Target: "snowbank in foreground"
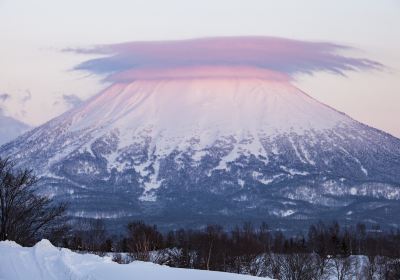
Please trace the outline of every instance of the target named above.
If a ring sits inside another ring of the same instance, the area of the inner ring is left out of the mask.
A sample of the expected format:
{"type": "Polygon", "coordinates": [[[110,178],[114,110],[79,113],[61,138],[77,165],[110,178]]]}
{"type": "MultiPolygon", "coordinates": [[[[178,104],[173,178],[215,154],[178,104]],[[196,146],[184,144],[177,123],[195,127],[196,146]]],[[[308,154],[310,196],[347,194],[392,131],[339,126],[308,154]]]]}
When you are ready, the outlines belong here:
{"type": "Polygon", "coordinates": [[[98,280],[105,279],[117,279],[121,280],[126,279],[143,279],[150,280],[154,279],[173,280],[187,279],[194,280],[253,280],[261,278],[225,273],[194,270],[171,268],[150,263],[139,262],[135,262],[125,265],[118,264],[112,261],[110,257],[101,257],[90,254],[79,254],[67,249],[60,249],[55,247],[47,240],[43,240],[32,247],[22,247],[14,242],[8,241],[0,242],[0,280],[26,279],[35,280],[49,280],[53,279],[62,280],[94,279],[98,280]]]}

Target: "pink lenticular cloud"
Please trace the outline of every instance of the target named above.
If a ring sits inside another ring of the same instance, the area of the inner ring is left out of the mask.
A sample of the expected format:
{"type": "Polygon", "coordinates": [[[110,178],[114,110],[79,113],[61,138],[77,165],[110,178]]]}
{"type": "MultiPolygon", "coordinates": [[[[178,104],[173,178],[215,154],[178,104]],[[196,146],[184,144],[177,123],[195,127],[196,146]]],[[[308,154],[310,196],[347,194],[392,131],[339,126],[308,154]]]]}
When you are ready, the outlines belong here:
{"type": "Polygon", "coordinates": [[[285,82],[291,79],[288,75],[278,72],[260,68],[245,66],[185,66],[187,67],[167,68],[144,68],[128,70],[109,75],[109,80],[117,82],[129,82],[133,80],[144,80],[167,79],[179,78],[180,79],[194,79],[192,78],[200,79],[215,78],[213,77],[222,78],[247,78],[266,79],[272,81],[278,81],[285,82]]]}
{"type": "Polygon", "coordinates": [[[199,74],[204,76],[206,67],[219,67],[218,71],[226,73],[228,67],[237,67],[244,74],[244,69],[256,68],[258,72],[264,70],[283,76],[290,77],[297,73],[312,73],[318,71],[326,71],[342,75],[347,71],[354,71],[370,69],[378,69],[383,66],[379,63],[372,60],[348,57],[339,54],[336,52],[350,47],[324,42],[311,42],[271,37],[222,37],[175,41],[133,42],[118,44],[97,46],[91,49],[74,49],[70,52],[109,54],[109,56],[89,60],[78,65],[75,69],[89,71],[95,73],[111,73],[107,80],[111,81],[137,79],[142,76],[150,79],[152,74],[158,76],[162,74],[170,77],[174,73],[182,76],[182,70],[176,69],[202,69],[189,75],[199,74]]]}

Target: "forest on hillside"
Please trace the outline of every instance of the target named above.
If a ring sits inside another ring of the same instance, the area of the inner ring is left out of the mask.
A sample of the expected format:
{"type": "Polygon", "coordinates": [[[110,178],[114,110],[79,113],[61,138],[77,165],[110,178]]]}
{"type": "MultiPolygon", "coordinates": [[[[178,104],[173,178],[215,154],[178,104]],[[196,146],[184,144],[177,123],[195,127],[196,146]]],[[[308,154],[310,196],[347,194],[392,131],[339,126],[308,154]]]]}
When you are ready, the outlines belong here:
{"type": "Polygon", "coordinates": [[[202,229],[180,229],[162,233],[155,225],[149,225],[142,221],[132,221],[126,225],[126,231],[120,235],[110,234],[103,220],[97,219],[76,220],[68,218],[68,204],[55,202],[49,197],[41,195],[35,187],[37,179],[30,170],[16,170],[10,160],[0,160],[0,239],[15,241],[22,245],[32,245],[43,239],[48,239],[56,246],[72,249],[77,252],[90,252],[102,255],[112,255],[114,262],[127,263],[135,260],[152,262],[173,267],[230,272],[286,280],[333,279],[343,280],[350,279],[381,279],[396,280],[400,279],[400,230],[382,230],[376,225],[370,228],[363,224],[342,226],[337,222],[326,223],[320,222],[309,227],[307,234],[288,235],[281,231],[270,227],[264,223],[258,226],[247,223],[227,230],[219,225],[209,225],[202,229]]]}

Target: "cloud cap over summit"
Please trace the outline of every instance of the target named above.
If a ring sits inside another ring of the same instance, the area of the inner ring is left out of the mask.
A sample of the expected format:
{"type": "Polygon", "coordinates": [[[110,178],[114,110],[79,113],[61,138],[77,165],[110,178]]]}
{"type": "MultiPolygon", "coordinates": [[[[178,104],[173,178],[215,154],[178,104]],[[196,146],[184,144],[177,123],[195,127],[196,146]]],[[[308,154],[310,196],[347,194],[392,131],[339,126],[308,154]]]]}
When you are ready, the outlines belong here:
{"type": "Polygon", "coordinates": [[[326,42],[313,42],[272,37],[217,37],[213,38],[191,39],[192,40],[133,42],[97,46],[87,49],[69,49],[65,50],[79,53],[102,54],[106,56],[100,58],[90,59],[76,66],[74,70],[82,70],[97,74],[110,74],[107,79],[111,81],[119,81],[122,75],[123,80],[137,79],[137,75],[142,69],[148,73],[150,69],[160,69],[191,68],[209,66],[222,66],[226,67],[235,66],[243,66],[263,69],[289,76],[300,73],[311,74],[318,71],[324,71],[342,75],[347,71],[355,71],[373,69],[379,69],[384,66],[378,62],[363,58],[357,58],[345,56],[337,53],[342,50],[351,49],[350,47],[326,42]],[[131,76],[127,73],[136,73],[131,76]]]}

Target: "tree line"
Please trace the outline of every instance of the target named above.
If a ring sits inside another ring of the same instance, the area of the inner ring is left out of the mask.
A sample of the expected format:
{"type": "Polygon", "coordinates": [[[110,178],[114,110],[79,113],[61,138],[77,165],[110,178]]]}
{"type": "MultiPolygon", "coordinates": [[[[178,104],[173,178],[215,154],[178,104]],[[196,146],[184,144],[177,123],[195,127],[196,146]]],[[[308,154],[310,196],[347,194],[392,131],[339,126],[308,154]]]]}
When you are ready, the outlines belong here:
{"type": "Polygon", "coordinates": [[[66,247],[79,251],[87,251],[103,254],[113,252],[114,260],[121,263],[128,262],[134,260],[149,261],[174,267],[230,272],[285,280],[336,279],[340,280],[353,279],[400,279],[400,231],[383,231],[376,227],[367,228],[364,224],[358,224],[354,226],[340,226],[336,221],[328,224],[321,222],[311,226],[306,234],[299,234],[295,236],[286,236],[283,232],[273,230],[266,223],[256,227],[249,223],[226,230],[220,225],[210,225],[201,230],[180,229],[167,232],[160,232],[155,225],[149,225],[141,221],[129,223],[126,227],[126,232],[123,236],[108,235],[106,228],[101,220],[87,220],[78,225],[79,230],[73,230],[69,236],[58,241],[60,246],[66,247]],[[129,260],[123,258],[121,252],[128,253],[129,260]]]}

